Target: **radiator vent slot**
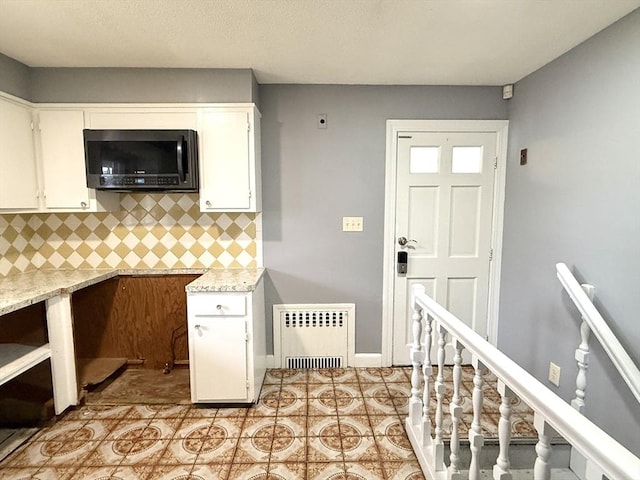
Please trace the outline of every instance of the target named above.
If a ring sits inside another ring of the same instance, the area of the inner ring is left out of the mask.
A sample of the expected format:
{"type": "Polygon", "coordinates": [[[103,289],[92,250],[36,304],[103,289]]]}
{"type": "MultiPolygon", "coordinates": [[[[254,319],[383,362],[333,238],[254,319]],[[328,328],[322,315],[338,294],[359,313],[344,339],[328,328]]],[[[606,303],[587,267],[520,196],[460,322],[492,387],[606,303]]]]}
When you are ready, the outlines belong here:
{"type": "Polygon", "coordinates": [[[328,328],[343,327],[347,314],[345,311],[324,312],[308,311],[306,312],[296,311],[284,312],[284,325],[286,328],[297,327],[324,327],[328,328]]]}
{"type": "Polygon", "coordinates": [[[298,369],[337,368],[350,366],[353,361],[354,351],[355,304],[318,304],[306,305],[297,304],[293,305],[273,305],[274,358],[276,367],[298,369]]]}
{"type": "Polygon", "coordinates": [[[343,357],[287,357],[285,368],[294,369],[314,369],[337,368],[343,367],[343,357]]]}

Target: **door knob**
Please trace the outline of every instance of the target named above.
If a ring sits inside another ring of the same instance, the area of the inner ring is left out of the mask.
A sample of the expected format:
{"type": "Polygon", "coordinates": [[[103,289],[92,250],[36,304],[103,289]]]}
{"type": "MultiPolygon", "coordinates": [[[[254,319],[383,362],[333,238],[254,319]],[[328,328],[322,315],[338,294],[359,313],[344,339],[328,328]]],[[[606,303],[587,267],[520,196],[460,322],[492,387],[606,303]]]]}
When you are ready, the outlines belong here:
{"type": "Polygon", "coordinates": [[[402,236],[398,237],[397,241],[400,246],[410,248],[414,248],[413,245],[409,245],[412,243],[417,243],[417,241],[412,239],[407,239],[406,237],[402,236]]]}

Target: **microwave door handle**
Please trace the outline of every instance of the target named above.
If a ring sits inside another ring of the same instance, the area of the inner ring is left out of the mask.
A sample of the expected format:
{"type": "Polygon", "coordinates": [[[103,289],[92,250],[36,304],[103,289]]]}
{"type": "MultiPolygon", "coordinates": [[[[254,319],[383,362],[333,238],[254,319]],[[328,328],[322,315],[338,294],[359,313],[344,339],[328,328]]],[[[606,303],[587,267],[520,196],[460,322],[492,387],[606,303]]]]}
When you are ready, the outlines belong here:
{"type": "Polygon", "coordinates": [[[184,136],[178,136],[177,145],[177,166],[180,182],[186,182],[186,177],[184,172],[183,163],[184,136]]]}

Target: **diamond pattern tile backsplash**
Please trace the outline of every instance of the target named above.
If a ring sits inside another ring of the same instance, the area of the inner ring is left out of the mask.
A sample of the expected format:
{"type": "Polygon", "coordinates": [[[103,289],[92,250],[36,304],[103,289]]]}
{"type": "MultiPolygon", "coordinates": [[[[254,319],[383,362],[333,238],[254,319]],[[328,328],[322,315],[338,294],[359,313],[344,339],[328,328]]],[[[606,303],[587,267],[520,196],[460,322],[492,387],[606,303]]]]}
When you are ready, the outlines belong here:
{"type": "Polygon", "coordinates": [[[260,222],[259,213],[200,213],[197,194],[121,194],[120,211],[107,213],[72,213],[6,214],[0,215],[0,276],[43,268],[139,268],[144,269],[257,267],[258,263],[257,243],[260,222]]]}

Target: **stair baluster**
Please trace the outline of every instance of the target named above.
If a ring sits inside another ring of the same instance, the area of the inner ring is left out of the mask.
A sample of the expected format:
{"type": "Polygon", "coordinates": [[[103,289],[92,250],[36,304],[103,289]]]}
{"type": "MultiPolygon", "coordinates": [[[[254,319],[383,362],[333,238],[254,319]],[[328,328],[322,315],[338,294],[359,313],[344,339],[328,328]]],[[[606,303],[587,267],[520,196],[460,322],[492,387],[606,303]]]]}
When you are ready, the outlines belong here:
{"type": "Polygon", "coordinates": [[[534,464],[534,480],[550,480],[551,476],[550,456],[552,452],[550,444],[550,439],[554,432],[553,428],[549,425],[543,417],[536,412],[534,412],[534,426],[538,433],[539,440],[535,448],[537,458],[534,464]]]}
{"type": "Polygon", "coordinates": [[[432,335],[432,318],[428,314],[425,319],[425,328],[424,348],[425,350],[423,366],[423,386],[424,384],[422,400],[423,404],[421,432],[422,436],[421,441],[423,446],[425,445],[429,445],[431,441],[431,421],[429,416],[430,400],[430,379],[432,374],[431,357],[432,335]]]}
{"type": "Polygon", "coordinates": [[[471,454],[471,459],[469,471],[469,480],[480,480],[480,453],[484,443],[484,437],[482,433],[481,422],[481,418],[483,403],[483,393],[482,389],[484,382],[482,374],[485,369],[485,367],[477,357],[473,356],[472,361],[475,371],[474,380],[473,378],[474,387],[472,395],[473,415],[473,419],[471,427],[469,431],[469,438],[471,454]]]}
{"type": "MultiPolygon", "coordinates": [[[[584,413],[587,381],[586,373],[589,365],[589,339],[591,330],[586,320],[583,318],[580,328],[580,332],[581,340],[579,345],[575,352],[575,357],[578,367],[578,371],[576,379],[576,397],[571,402],[572,406],[581,413],[584,413]]],[[[587,295],[590,301],[593,301],[595,289],[592,285],[582,284],[581,287],[587,295]]]]}
{"type": "Polygon", "coordinates": [[[502,401],[499,410],[501,415],[498,426],[499,445],[500,447],[499,455],[493,468],[493,480],[511,480],[512,476],[509,458],[509,446],[511,439],[512,428],[511,419],[511,400],[515,395],[501,380],[497,380],[497,389],[501,396],[502,401]]]}
{"type": "Polygon", "coordinates": [[[409,416],[412,425],[419,425],[422,413],[422,402],[420,396],[420,366],[423,360],[423,351],[421,342],[423,311],[419,306],[414,303],[413,307],[412,322],[412,326],[413,342],[410,351],[411,361],[413,368],[411,378],[411,397],[409,403],[409,416]]]}
{"type": "Polygon", "coordinates": [[[453,369],[453,394],[450,406],[450,413],[452,420],[450,446],[450,465],[448,471],[448,476],[449,480],[459,480],[461,477],[459,466],[459,451],[460,447],[459,440],[459,425],[462,414],[462,408],[460,404],[460,390],[462,374],[462,355],[463,345],[454,338],[451,343],[455,351],[453,360],[454,364],[453,369]]]}
{"type": "Polygon", "coordinates": [[[439,324],[437,328],[438,334],[438,349],[437,354],[438,372],[434,387],[436,395],[435,430],[435,439],[433,449],[434,459],[436,467],[436,471],[444,470],[444,445],[442,437],[443,431],[443,407],[445,387],[444,380],[444,366],[445,356],[446,334],[446,329],[439,324]]]}

